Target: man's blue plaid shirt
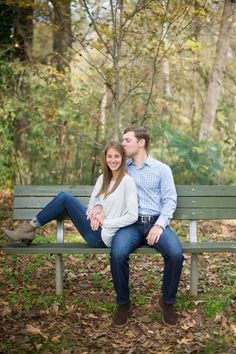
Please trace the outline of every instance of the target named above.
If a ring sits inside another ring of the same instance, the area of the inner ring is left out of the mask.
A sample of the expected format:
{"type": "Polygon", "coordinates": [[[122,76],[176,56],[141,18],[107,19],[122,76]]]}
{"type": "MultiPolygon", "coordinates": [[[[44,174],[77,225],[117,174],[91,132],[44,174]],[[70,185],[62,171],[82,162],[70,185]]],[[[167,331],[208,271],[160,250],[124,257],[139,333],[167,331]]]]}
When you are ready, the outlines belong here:
{"type": "Polygon", "coordinates": [[[169,166],[149,156],[142,166],[137,166],[133,163],[132,159],[128,159],[126,168],[128,173],[132,176],[136,184],[138,192],[138,201],[139,215],[155,215],[160,214],[160,215],[155,223],[164,229],[169,224],[177,205],[177,195],[172,172],[169,166]]]}

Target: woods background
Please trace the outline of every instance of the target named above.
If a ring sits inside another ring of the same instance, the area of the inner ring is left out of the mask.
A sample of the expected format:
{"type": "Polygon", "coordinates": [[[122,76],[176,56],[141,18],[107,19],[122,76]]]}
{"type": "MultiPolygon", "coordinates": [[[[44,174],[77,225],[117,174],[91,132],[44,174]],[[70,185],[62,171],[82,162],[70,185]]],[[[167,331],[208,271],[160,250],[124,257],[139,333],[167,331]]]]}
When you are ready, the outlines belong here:
{"type": "Polygon", "coordinates": [[[236,99],[236,35],[235,0],[218,1],[190,0],[132,0],[126,1],[100,0],[38,0],[32,1],[0,0],[0,155],[1,187],[10,187],[14,184],[89,184],[94,182],[99,172],[101,150],[105,142],[112,138],[120,138],[124,128],[131,124],[143,124],[152,135],[151,154],[172,167],[176,183],[225,184],[236,183],[235,113],[236,99]]]}

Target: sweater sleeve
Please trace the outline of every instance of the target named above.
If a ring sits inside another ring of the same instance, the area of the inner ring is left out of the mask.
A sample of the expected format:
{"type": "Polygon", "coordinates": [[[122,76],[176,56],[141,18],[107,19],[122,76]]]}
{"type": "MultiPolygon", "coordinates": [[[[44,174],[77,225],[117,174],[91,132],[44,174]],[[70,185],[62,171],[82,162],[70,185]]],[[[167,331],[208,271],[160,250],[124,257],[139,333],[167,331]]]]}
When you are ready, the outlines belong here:
{"type": "Polygon", "coordinates": [[[103,175],[100,175],[97,180],[93,190],[87,207],[87,211],[91,210],[93,208],[97,205],[102,205],[102,202],[100,197],[96,197],[101,188],[103,179],[103,175]]]}
{"type": "Polygon", "coordinates": [[[118,217],[110,219],[105,219],[103,223],[103,227],[106,228],[118,228],[127,226],[137,221],[138,217],[138,208],[137,191],[135,183],[132,177],[130,175],[129,178],[125,178],[124,182],[125,184],[124,193],[125,203],[125,209],[120,217],[118,217]]]}

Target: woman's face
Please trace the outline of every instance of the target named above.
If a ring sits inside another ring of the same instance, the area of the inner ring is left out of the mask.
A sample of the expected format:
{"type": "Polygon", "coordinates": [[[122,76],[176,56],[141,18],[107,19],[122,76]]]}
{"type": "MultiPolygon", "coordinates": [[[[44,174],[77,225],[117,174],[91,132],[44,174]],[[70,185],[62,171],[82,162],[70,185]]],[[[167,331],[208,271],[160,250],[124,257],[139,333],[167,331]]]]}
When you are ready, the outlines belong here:
{"type": "Polygon", "coordinates": [[[114,148],[110,148],[107,150],[106,157],[106,162],[108,166],[112,172],[118,171],[122,163],[122,157],[120,153],[116,150],[114,148]]]}

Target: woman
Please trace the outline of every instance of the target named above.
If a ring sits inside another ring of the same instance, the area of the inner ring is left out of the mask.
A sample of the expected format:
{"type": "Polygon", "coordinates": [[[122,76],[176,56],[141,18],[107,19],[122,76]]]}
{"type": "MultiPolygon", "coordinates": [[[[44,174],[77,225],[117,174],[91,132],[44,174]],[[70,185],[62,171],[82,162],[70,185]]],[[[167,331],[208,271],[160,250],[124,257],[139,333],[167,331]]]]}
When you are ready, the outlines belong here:
{"type": "Polygon", "coordinates": [[[125,150],[118,141],[113,140],[107,144],[103,152],[103,157],[102,164],[103,174],[99,176],[89,201],[87,211],[80,201],[68,193],[62,192],[57,195],[52,201],[29,222],[23,224],[13,231],[5,229],[3,230],[11,240],[17,241],[21,240],[25,246],[29,246],[35,236],[35,229],[42,226],[55,219],[61,219],[63,215],[67,214],[79,232],[90,246],[99,248],[104,247],[110,247],[112,239],[118,229],[133,223],[138,220],[138,208],[136,187],[132,177],[127,174],[125,170],[126,162],[125,150]],[[91,222],[89,219],[96,205],[102,205],[105,217],[104,220],[99,217],[91,222]]]}

